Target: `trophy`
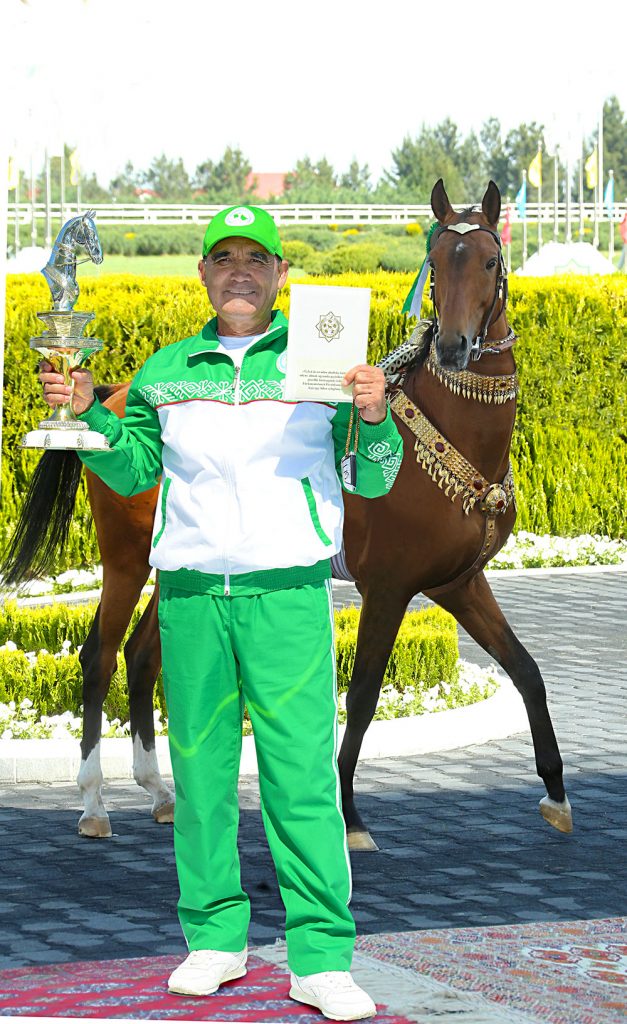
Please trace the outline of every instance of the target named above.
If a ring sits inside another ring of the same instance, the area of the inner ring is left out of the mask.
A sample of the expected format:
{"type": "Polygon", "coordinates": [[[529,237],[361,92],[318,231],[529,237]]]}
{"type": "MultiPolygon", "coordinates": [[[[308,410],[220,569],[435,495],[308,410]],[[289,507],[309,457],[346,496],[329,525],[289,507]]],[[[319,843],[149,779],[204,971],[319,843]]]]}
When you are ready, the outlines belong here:
{"type": "MultiPolygon", "coordinates": [[[[63,373],[66,385],[73,387],[72,370],[82,365],[92,353],[102,350],[102,340],[83,336],[86,327],[95,317],[94,312],[74,312],[74,306],[80,293],[76,280],[76,268],[77,264],[76,253],[77,248],[84,247],[91,262],[102,264],[103,254],[93,219],[95,212],[91,210],[66,222],[56,239],[48,263],[41,271],[49,286],[53,303],[53,310],[38,313],[46,328],[41,335],[30,339],[30,347],[41,353],[57,372],[63,373]]],[[[91,429],[74,415],[71,396],[68,402],[58,406],[50,417],[40,422],[38,429],[30,431],[23,437],[21,444],[24,448],[99,450],[106,450],[111,446],[104,435],[91,429]]]]}

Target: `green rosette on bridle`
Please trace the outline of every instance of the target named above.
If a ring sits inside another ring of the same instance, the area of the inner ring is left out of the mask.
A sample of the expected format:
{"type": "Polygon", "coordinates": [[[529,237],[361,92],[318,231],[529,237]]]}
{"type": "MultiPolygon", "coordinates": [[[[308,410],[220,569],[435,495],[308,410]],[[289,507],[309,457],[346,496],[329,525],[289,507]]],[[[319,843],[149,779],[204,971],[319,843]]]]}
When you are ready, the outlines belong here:
{"type": "Polygon", "coordinates": [[[414,281],[402,307],[402,313],[407,313],[415,316],[420,319],[423,293],[426,280],[430,268],[429,255],[432,235],[439,225],[436,220],[430,227],[426,239],[426,254],[420,269],[414,281]]]}

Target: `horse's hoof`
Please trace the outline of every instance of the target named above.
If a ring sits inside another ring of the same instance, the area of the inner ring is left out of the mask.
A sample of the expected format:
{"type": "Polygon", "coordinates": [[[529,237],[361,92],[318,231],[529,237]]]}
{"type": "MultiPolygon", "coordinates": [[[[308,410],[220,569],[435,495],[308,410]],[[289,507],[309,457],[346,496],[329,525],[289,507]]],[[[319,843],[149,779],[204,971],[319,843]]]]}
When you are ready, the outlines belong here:
{"type": "Polygon", "coordinates": [[[173,824],[174,820],[174,803],[172,800],[161,805],[152,811],[153,820],[158,823],[169,824],[173,824]]]}
{"type": "Polygon", "coordinates": [[[350,851],[377,852],[379,849],[367,830],[354,828],[347,831],[348,845],[350,851]]]}
{"type": "Polygon", "coordinates": [[[573,824],[571,807],[567,796],[561,804],[553,800],[550,797],[546,796],[540,800],[540,812],[545,820],[556,829],[564,833],[569,833],[573,831],[573,824]]]}
{"type": "Polygon", "coordinates": [[[112,836],[112,832],[108,816],[102,817],[91,816],[89,817],[83,817],[79,820],[78,827],[78,834],[82,836],[93,838],[108,838],[112,836]]]}

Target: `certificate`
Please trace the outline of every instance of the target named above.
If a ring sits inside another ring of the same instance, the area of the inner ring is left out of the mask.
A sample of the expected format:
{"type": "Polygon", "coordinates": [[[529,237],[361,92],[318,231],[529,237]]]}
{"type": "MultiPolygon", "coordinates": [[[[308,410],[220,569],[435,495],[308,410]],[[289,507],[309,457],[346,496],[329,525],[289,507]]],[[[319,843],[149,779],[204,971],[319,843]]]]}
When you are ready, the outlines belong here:
{"type": "Polygon", "coordinates": [[[365,363],[367,359],[370,295],[370,288],[292,284],[291,289],[286,371],[284,397],[287,401],[301,400],[343,402],[352,401],[352,385],[342,387],[344,374],[355,365],[365,363]]]}

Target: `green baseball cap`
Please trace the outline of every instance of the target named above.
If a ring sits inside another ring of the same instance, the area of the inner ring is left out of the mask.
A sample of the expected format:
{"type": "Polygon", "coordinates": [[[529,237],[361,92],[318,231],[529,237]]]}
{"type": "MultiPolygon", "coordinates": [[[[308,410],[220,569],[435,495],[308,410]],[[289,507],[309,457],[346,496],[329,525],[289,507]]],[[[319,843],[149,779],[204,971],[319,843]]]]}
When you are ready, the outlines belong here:
{"type": "Polygon", "coordinates": [[[283,257],[282,245],[276,224],[272,216],[263,209],[253,206],[234,206],[220,212],[212,219],[205,232],[202,251],[203,259],[216,244],[226,238],[233,237],[242,237],[250,239],[259,243],[271,254],[283,257]]]}

